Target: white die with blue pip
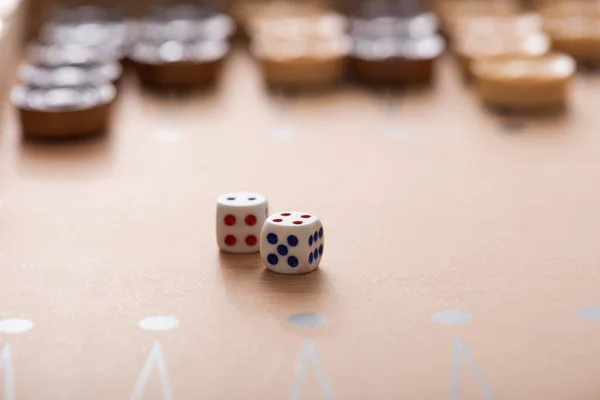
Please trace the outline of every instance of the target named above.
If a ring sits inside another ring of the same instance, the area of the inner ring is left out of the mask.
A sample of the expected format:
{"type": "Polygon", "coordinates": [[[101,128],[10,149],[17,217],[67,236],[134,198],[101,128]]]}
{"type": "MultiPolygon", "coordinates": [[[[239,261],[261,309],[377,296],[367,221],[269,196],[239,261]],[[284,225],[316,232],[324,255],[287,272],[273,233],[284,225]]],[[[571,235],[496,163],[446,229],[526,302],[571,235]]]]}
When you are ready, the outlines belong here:
{"type": "Polygon", "coordinates": [[[313,271],[318,268],[323,254],[324,246],[324,235],[322,223],[316,216],[302,212],[284,212],[272,215],[266,220],[261,231],[260,244],[261,259],[266,267],[273,272],[284,274],[303,274],[313,271]]]}

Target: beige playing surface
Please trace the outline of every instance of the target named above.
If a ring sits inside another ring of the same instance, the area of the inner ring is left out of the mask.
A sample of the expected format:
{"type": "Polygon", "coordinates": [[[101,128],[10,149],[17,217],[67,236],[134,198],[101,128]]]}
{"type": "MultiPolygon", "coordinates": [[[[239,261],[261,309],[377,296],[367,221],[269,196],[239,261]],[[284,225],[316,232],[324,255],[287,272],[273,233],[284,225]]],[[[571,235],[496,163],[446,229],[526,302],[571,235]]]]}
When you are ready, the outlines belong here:
{"type": "Polygon", "coordinates": [[[600,157],[600,76],[578,76],[568,116],[519,120],[523,129],[507,132],[502,126],[507,121],[482,109],[450,58],[443,60],[437,84],[430,90],[386,94],[350,87],[326,94],[273,96],[263,89],[257,66],[239,49],[227,64],[220,87],[209,93],[169,98],[141,93],[134,79],[124,81],[110,134],[97,139],[56,144],[21,140],[13,110],[8,113],[0,139],[0,319],[26,318],[36,325],[24,334],[0,334],[0,398],[7,399],[518,399],[599,399],[600,323],[580,318],[580,309],[600,305],[600,157]],[[223,192],[245,189],[267,194],[273,212],[294,209],[317,214],[325,225],[327,245],[320,271],[302,276],[279,276],[264,270],[257,256],[220,255],[214,236],[215,198],[223,192]],[[161,332],[141,330],[137,321],[156,314],[177,317],[178,328],[161,332]],[[291,314],[313,312],[326,317],[324,326],[300,328],[285,321],[291,314]],[[469,323],[449,325],[434,322],[433,313],[458,309],[473,316],[469,323]],[[302,383],[301,359],[305,361],[305,379],[302,383]]]}

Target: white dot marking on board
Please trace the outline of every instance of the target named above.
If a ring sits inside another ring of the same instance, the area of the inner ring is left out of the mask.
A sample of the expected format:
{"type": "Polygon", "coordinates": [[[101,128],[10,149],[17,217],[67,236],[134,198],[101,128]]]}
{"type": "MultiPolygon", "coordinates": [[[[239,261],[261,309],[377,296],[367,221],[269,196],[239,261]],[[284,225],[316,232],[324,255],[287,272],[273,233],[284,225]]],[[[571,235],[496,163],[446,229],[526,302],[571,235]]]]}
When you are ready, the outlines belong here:
{"type": "Polygon", "coordinates": [[[286,103],[286,99],[284,93],[279,93],[276,97],[276,102],[275,111],[277,115],[279,121],[273,130],[271,135],[273,139],[280,140],[293,140],[296,136],[296,131],[290,123],[288,123],[288,119],[291,112],[290,108],[286,103]]]}
{"type": "Polygon", "coordinates": [[[287,318],[287,321],[291,324],[297,327],[310,328],[324,325],[326,322],[326,317],[322,315],[314,313],[298,313],[292,315],[287,318]]]}
{"type": "Polygon", "coordinates": [[[586,320],[592,321],[596,321],[600,322],[600,307],[588,307],[580,310],[579,313],[580,317],[586,320]]]}
{"type": "Polygon", "coordinates": [[[145,318],[139,321],[138,326],[142,329],[149,331],[167,331],[175,329],[179,326],[179,320],[172,316],[154,316],[145,318]]]}
{"type": "Polygon", "coordinates": [[[0,320],[0,333],[9,334],[19,334],[24,333],[30,330],[34,327],[34,323],[30,320],[18,318],[11,318],[5,319],[0,320]]]}
{"type": "Polygon", "coordinates": [[[180,131],[171,129],[165,129],[158,132],[155,137],[156,141],[162,144],[172,144],[182,142],[184,138],[184,134],[180,131]]]}
{"type": "Polygon", "coordinates": [[[398,115],[398,107],[395,101],[391,91],[385,91],[386,103],[386,107],[388,116],[390,120],[385,129],[385,133],[387,137],[394,139],[406,139],[409,135],[409,131],[408,127],[404,124],[399,123],[396,119],[398,115]]]}
{"type": "Polygon", "coordinates": [[[287,125],[283,125],[276,127],[273,131],[272,136],[274,139],[281,140],[292,140],[294,139],[296,135],[296,131],[291,126],[287,125]]]}
{"type": "Polygon", "coordinates": [[[437,312],[432,315],[432,320],[438,323],[443,324],[464,324],[470,322],[472,318],[470,314],[463,311],[457,310],[446,310],[437,312]]]}
{"type": "Polygon", "coordinates": [[[392,123],[387,126],[386,131],[386,136],[387,136],[394,139],[403,139],[408,137],[409,133],[407,127],[403,125],[396,123],[392,123]]]}

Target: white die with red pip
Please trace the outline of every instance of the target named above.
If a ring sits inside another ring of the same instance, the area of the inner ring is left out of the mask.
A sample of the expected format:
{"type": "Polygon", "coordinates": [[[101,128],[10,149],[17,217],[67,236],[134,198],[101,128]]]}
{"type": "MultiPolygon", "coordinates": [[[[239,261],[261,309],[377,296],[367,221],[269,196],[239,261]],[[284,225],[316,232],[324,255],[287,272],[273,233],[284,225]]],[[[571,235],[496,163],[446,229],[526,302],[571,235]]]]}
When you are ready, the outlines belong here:
{"type": "Polygon", "coordinates": [[[231,253],[254,253],[259,251],[259,240],[261,229],[268,215],[268,205],[266,197],[257,193],[245,192],[236,192],[222,195],[218,197],[217,204],[216,231],[219,248],[223,251],[231,253]]]}
{"type": "Polygon", "coordinates": [[[316,216],[302,212],[283,212],[271,216],[264,222],[260,238],[260,248],[261,258],[265,266],[271,271],[283,274],[302,274],[317,270],[322,257],[324,248],[324,233],[322,223],[316,216]]]}

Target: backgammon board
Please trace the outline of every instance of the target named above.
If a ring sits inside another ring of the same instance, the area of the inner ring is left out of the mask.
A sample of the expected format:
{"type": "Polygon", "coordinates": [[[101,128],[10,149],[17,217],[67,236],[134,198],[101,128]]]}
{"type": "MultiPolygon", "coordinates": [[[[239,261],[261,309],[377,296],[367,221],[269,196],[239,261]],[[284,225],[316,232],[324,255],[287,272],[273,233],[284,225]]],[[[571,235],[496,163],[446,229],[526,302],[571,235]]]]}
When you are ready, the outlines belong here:
{"type": "Polygon", "coordinates": [[[21,134],[17,111],[6,100],[0,140],[0,399],[26,399],[501,399],[590,400],[599,398],[600,338],[600,195],[599,74],[582,71],[575,77],[567,111],[533,116],[496,113],[481,105],[471,84],[466,83],[452,54],[439,58],[433,83],[427,87],[371,88],[352,81],[331,90],[314,92],[272,90],[265,86],[259,65],[241,41],[235,43],[214,87],[197,91],[153,91],[141,86],[132,67],[126,65],[108,131],[102,135],[64,141],[33,140],[21,134]],[[220,252],[215,240],[215,208],[218,195],[235,190],[252,190],[268,196],[271,211],[298,210],[318,214],[327,231],[327,246],[319,270],[305,275],[279,275],[266,270],[258,254],[238,255],[220,252]]]}

